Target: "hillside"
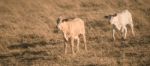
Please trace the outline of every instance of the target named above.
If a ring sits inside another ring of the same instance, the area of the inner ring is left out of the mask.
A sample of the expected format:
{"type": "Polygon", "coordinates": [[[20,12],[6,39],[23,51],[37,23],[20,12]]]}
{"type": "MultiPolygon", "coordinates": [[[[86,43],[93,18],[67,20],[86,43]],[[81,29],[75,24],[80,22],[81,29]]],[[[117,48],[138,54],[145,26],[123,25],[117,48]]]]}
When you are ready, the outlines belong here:
{"type": "Polygon", "coordinates": [[[150,65],[150,28],[150,0],[35,0],[0,0],[0,66],[39,66],[45,64],[45,66],[78,66],[120,66],[121,64],[125,64],[125,66],[146,66],[150,65]],[[84,53],[82,42],[81,45],[81,53],[74,57],[72,57],[70,51],[67,56],[63,54],[64,50],[63,39],[63,34],[55,32],[56,28],[56,22],[57,18],[62,15],[69,17],[78,17],[82,19],[86,22],[86,31],[87,41],[89,51],[84,53]],[[119,12],[126,9],[127,9],[132,13],[135,31],[136,33],[136,37],[132,37],[131,33],[129,28],[127,36],[128,39],[125,42],[125,48],[123,48],[125,53],[125,60],[123,61],[119,59],[122,57],[121,48],[121,42],[120,35],[117,35],[117,41],[113,42],[111,35],[111,27],[108,22],[108,20],[104,18],[104,16],[115,13],[119,12]]]}

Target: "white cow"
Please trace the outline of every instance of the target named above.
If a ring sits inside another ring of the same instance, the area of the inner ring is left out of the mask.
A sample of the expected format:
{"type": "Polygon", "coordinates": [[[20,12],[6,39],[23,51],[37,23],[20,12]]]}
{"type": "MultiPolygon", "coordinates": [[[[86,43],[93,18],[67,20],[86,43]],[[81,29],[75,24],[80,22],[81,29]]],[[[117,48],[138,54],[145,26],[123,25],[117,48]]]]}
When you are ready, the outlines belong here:
{"type": "Polygon", "coordinates": [[[85,32],[85,28],[84,21],[79,18],[76,18],[66,19],[61,16],[60,16],[57,21],[57,28],[62,31],[64,36],[65,42],[65,55],[67,52],[67,45],[68,47],[67,43],[70,39],[71,41],[71,46],[72,54],[74,55],[75,54],[74,47],[74,41],[76,38],[77,42],[77,50],[79,53],[79,44],[80,42],[79,35],[82,35],[83,37],[85,48],[86,52],[87,51],[86,40],[85,32]]]}
{"type": "Polygon", "coordinates": [[[114,41],[115,39],[115,34],[116,30],[122,31],[121,32],[123,40],[124,39],[126,39],[127,29],[127,27],[125,26],[130,25],[132,32],[133,36],[135,36],[134,31],[133,24],[132,17],[131,13],[127,10],[125,10],[119,13],[117,13],[113,15],[105,16],[105,18],[108,18],[111,25],[113,25],[113,30],[112,34],[114,41]]]}

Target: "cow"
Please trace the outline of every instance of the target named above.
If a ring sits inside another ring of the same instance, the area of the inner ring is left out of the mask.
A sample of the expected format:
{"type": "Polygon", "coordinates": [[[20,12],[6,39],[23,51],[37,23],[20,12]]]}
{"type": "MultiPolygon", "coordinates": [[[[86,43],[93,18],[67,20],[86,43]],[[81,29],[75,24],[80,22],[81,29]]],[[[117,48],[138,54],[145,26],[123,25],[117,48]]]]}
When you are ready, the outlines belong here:
{"type": "Polygon", "coordinates": [[[132,20],[132,16],[130,12],[127,10],[123,10],[122,12],[116,13],[112,15],[105,16],[105,18],[109,19],[109,23],[113,26],[112,33],[113,40],[115,40],[115,34],[116,30],[119,30],[121,33],[123,39],[125,40],[126,39],[127,29],[127,25],[129,25],[131,27],[132,35],[135,36],[134,29],[134,25],[132,20]]]}
{"type": "Polygon", "coordinates": [[[78,52],[79,52],[79,48],[80,40],[79,36],[82,35],[83,37],[83,39],[86,52],[87,50],[86,39],[85,32],[85,28],[84,21],[82,19],[78,18],[65,18],[61,16],[57,19],[57,28],[61,31],[62,31],[64,37],[65,43],[65,47],[64,45],[65,49],[65,55],[67,52],[67,48],[68,44],[67,44],[70,40],[71,42],[71,49],[73,56],[75,54],[74,45],[74,41],[77,40],[77,47],[76,47],[78,52]]]}

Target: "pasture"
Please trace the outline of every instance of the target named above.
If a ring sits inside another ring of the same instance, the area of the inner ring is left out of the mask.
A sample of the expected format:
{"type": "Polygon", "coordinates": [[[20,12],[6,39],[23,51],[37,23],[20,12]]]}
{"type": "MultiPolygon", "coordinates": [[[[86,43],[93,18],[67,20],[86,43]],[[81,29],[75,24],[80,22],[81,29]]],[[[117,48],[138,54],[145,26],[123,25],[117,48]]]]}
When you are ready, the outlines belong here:
{"type": "Polygon", "coordinates": [[[40,0],[34,1],[36,0],[0,0],[0,66],[149,66],[150,64],[150,27],[149,29],[150,23],[150,0],[40,0]],[[63,36],[61,32],[56,32],[57,19],[60,15],[64,15],[70,17],[79,17],[85,21],[85,25],[87,45],[88,50],[89,51],[85,52],[84,47],[83,40],[81,39],[80,53],[74,56],[71,55],[70,46],[68,49],[68,53],[64,56],[64,43],[63,36]],[[132,37],[131,30],[127,25],[128,30],[127,39],[124,41],[121,40],[121,34],[117,31],[116,40],[117,41],[113,42],[112,33],[112,28],[109,24],[107,19],[104,18],[104,16],[118,12],[123,11],[121,10],[127,9],[131,12],[133,19],[135,33],[135,37],[132,37]]]}

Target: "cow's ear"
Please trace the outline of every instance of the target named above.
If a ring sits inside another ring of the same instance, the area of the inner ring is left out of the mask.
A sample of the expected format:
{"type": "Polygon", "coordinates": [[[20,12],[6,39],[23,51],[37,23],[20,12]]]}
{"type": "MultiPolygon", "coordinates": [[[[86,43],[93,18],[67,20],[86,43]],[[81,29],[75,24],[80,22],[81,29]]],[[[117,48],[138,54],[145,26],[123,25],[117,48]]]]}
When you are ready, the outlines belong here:
{"type": "Polygon", "coordinates": [[[63,19],[62,22],[70,20],[68,19],[63,19]]]}
{"type": "Polygon", "coordinates": [[[113,17],[117,16],[117,14],[116,12],[113,16],[112,14],[113,17]]]}
{"type": "Polygon", "coordinates": [[[107,15],[109,16],[104,16],[104,18],[109,19],[111,18],[111,15],[107,15]]]}
{"type": "Polygon", "coordinates": [[[108,16],[104,16],[104,18],[108,19],[108,16]]]}
{"type": "Polygon", "coordinates": [[[110,15],[106,15],[108,16],[104,16],[104,18],[109,19],[110,15]]]}

